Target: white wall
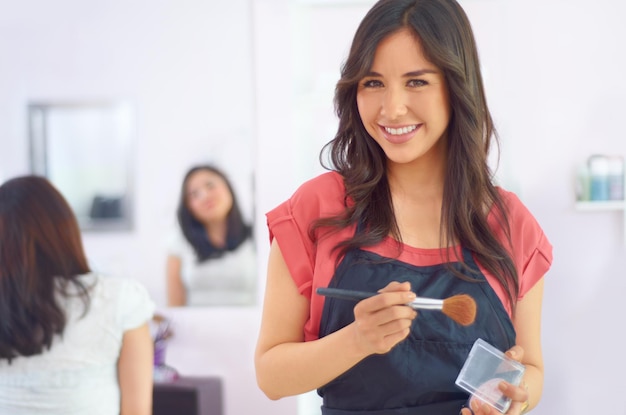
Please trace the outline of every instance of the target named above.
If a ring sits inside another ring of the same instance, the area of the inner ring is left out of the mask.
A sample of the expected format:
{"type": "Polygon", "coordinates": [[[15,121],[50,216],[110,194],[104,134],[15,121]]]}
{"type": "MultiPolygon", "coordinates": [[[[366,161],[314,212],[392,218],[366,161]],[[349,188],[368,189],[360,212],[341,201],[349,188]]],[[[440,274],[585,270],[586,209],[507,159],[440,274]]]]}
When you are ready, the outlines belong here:
{"type": "Polygon", "coordinates": [[[620,396],[625,385],[621,376],[626,364],[616,357],[623,336],[613,327],[622,313],[619,297],[624,288],[626,273],[626,248],[623,237],[625,217],[618,212],[579,213],[573,210],[573,175],[576,165],[592,153],[626,154],[626,142],[621,121],[626,105],[623,99],[626,88],[626,58],[621,52],[626,34],[622,19],[626,12],[626,3],[605,0],[592,3],[581,1],[514,1],[505,11],[507,24],[506,87],[500,119],[508,146],[506,161],[510,163],[512,176],[517,179],[523,199],[542,224],[554,247],[555,263],[546,281],[543,333],[546,369],[544,400],[538,414],[556,414],[615,413],[616,408],[609,396],[620,396]]]}
{"type": "MultiPolygon", "coordinates": [[[[0,0],[0,163],[0,179],[28,171],[24,105],[29,98],[126,97],[138,103],[137,226],[132,234],[85,235],[88,252],[118,272],[144,280],[157,300],[162,302],[163,252],[159,242],[170,225],[181,176],[189,161],[205,157],[216,144],[253,134],[256,148],[256,227],[261,285],[269,249],[263,214],[289,196],[299,183],[320,171],[316,158],[319,147],[333,136],[332,89],[355,27],[370,2],[343,2],[339,9],[284,0],[176,1],[119,0],[101,3],[67,0],[57,2],[0,0]],[[253,49],[252,56],[232,46],[233,42],[253,49]],[[223,81],[235,71],[239,82],[223,81]],[[249,4],[252,13],[240,13],[249,4]],[[226,64],[220,57],[233,56],[226,64]]],[[[503,153],[498,176],[504,185],[516,191],[541,223],[554,246],[555,262],[546,280],[543,335],[546,370],[545,396],[535,414],[615,413],[615,398],[625,386],[619,321],[621,298],[626,282],[626,247],[623,243],[623,218],[619,212],[576,212],[573,207],[573,175],[575,167],[591,153],[626,154],[621,117],[626,105],[626,58],[622,52],[626,29],[621,21],[626,12],[626,5],[617,0],[584,1],[580,0],[462,0],[477,34],[491,108],[502,136],[503,153]]],[[[175,321],[176,335],[168,352],[168,362],[186,374],[219,374],[225,378],[226,415],[255,414],[290,415],[298,411],[295,398],[271,402],[256,389],[252,359],[261,306],[246,308],[167,311],[175,321]]]]}

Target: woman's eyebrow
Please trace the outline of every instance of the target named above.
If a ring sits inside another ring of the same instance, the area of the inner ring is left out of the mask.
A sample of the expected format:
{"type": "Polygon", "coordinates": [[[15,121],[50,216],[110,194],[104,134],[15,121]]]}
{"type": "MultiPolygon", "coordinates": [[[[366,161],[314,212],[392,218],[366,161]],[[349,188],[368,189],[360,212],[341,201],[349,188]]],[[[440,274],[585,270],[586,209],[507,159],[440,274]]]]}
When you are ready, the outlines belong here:
{"type": "MultiPolygon", "coordinates": [[[[425,74],[435,74],[440,72],[434,69],[421,69],[419,70],[413,71],[403,74],[403,77],[416,77],[421,76],[425,74]]],[[[382,77],[384,76],[374,71],[370,71],[364,75],[367,77],[382,77]]]]}
{"type": "Polygon", "coordinates": [[[404,74],[403,77],[417,77],[421,76],[425,74],[434,74],[438,73],[438,71],[434,69],[422,69],[420,70],[412,71],[404,74]]]}

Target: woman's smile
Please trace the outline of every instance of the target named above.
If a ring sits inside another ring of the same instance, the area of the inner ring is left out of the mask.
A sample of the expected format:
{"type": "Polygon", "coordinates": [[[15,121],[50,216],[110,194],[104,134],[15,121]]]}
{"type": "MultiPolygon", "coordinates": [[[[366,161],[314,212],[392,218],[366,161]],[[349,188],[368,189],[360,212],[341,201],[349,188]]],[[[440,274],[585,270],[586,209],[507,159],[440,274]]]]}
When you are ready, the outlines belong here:
{"type": "Polygon", "coordinates": [[[415,124],[413,125],[393,127],[384,126],[380,126],[381,132],[384,138],[389,142],[393,144],[402,144],[408,141],[415,136],[417,132],[423,124],[415,124]]]}

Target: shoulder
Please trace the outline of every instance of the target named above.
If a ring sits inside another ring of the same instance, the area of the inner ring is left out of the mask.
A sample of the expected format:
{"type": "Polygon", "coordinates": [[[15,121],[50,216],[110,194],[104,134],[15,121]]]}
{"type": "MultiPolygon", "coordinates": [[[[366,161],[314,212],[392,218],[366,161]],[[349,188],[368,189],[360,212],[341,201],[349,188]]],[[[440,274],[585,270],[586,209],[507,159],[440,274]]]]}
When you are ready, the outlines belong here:
{"type": "Polygon", "coordinates": [[[190,244],[185,237],[181,229],[178,224],[170,229],[165,240],[166,249],[168,254],[176,256],[182,256],[188,253],[190,249],[192,249],[190,244]]]}
{"type": "Polygon", "coordinates": [[[505,205],[508,222],[510,229],[512,238],[524,240],[528,243],[538,243],[541,239],[545,237],[543,230],[534,216],[515,193],[506,190],[501,188],[497,188],[505,205]]]}
{"type": "Polygon", "coordinates": [[[130,297],[149,297],[146,288],[137,280],[131,278],[110,276],[95,272],[81,276],[80,279],[86,287],[92,289],[95,297],[99,297],[108,301],[115,300],[116,303],[125,301],[130,297]]]}
{"type": "Polygon", "coordinates": [[[92,272],[79,277],[80,281],[84,283],[86,287],[95,286],[100,290],[105,291],[111,294],[117,294],[132,286],[141,286],[138,282],[129,278],[115,277],[104,274],[100,272],[92,272]]]}
{"type": "Polygon", "coordinates": [[[339,173],[332,171],[320,175],[303,183],[296,191],[289,200],[291,206],[304,205],[309,206],[313,204],[321,208],[339,202],[343,204],[345,193],[345,189],[342,176],[339,173]]]}
{"type": "Polygon", "coordinates": [[[244,254],[255,253],[256,250],[255,241],[253,238],[249,237],[240,244],[236,251],[240,252],[244,254]]]}
{"type": "Polygon", "coordinates": [[[99,274],[88,274],[80,278],[95,282],[94,289],[93,299],[96,303],[103,303],[108,305],[114,307],[115,319],[116,323],[124,330],[135,328],[148,321],[154,312],[156,307],[145,286],[133,278],[113,277],[106,276],[99,274]]]}
{"type": "Polygon", "coordinates": [[[331,171],[329,172],[323,173],[305,182],[299,187],[294,196],[301,194],[326,194],[327,192],[344,194],[344,185],[342,176],[337,171],[331,171]]]}
{"type": "Polygon", "coordinates": [[[287,216],[304,218],[309,217],[312,219],[322,216],[333,215],[341,211],[345,205],[345,189],[342,176],[339,173],[332,171],[320,175],[303,183],[293,194],[289,199],[279,205],[268,213],[267,216],[270,223],[274,220],[287,216]]]}
{"type": "Polygon", "coordinates": [[[497,187],[498,192],[510,214],[513,215],[522,217],[525,216],[532,216],[530,212],[515,193],[500,187],[497,187]]]}

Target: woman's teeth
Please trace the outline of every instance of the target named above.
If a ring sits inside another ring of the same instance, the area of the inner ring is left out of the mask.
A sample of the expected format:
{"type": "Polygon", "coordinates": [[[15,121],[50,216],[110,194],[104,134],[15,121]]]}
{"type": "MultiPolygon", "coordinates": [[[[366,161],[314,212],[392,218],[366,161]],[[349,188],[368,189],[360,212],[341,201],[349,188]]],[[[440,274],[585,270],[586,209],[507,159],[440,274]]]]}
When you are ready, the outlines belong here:
{"type": "Polygon", "coordinates": [[[393,135],[400,135],[409,133],[413,131],[417,128],[417,125],[411,125],[413,126],[409,126],[400,128],[394,128],[384,127],[385,131],[390,134],[393,135]]]}

